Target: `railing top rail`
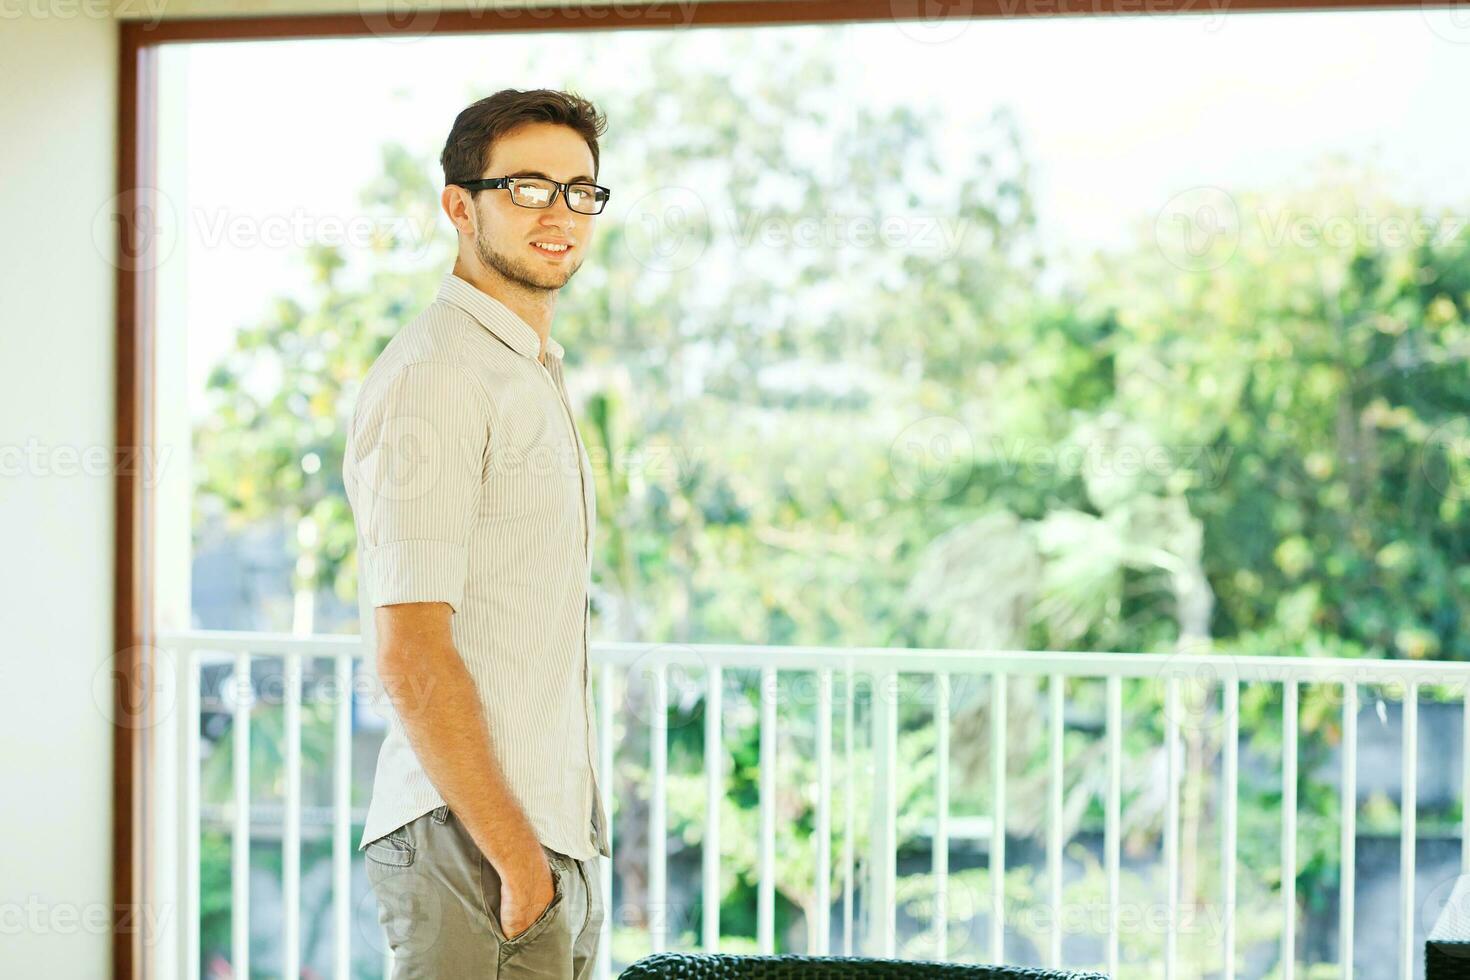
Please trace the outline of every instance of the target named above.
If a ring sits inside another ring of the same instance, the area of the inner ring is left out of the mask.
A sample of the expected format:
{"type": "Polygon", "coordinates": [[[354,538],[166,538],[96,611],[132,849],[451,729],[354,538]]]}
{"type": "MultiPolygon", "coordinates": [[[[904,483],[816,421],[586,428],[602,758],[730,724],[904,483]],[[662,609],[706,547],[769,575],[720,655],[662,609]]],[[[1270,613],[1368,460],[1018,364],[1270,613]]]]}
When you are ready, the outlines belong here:
{"type": "MultiPolygon", "coordinates": [[[[640,669],[675,665],[702,670],[714,665],[727,669],[774,667],[784,670],[812,671],[822,668],[900,674],[1060,674],[1073,677],[1167,678],[1214,681],[1450,685],[1470,685],[1470,662],[1371,660],[1245,655],[1221,651],[1206,653],[1154,653],[878,648],[610,642],[595,642],[591,648],[594,662],[640,669]]],[[[281,656],[291,652],[314,657],[364,657],[362,637],[354,635],[298,635],[247,631],[189,630],[157,633],[157,647],[196,654],[281,656]]]]}

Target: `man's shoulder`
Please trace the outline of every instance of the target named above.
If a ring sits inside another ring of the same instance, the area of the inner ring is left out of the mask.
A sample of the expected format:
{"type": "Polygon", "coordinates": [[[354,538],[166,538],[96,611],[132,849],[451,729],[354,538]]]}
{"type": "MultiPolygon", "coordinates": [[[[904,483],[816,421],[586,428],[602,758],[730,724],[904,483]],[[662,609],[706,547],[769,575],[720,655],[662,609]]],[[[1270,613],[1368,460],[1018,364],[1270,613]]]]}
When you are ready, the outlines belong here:
{"type": "Polygon", "coordinates": [[[429,363],[462,364],[469,339],[469,328],[473,326],[458,308],[436,300],[393,334],[368,371],[367,380],[381,379],[414,364],[429,363]]]}
{"type": "Polygon", "coordinates": [[[499,343],[468,313],[456,305],[436,299],[393,335],[370,367],[364,379],[364,388],[379,386],[405,370],[417,365],[444,365],[456,367],[475,380],[488,395],[498,377],[514,366],[511,352],[499,343]]]}

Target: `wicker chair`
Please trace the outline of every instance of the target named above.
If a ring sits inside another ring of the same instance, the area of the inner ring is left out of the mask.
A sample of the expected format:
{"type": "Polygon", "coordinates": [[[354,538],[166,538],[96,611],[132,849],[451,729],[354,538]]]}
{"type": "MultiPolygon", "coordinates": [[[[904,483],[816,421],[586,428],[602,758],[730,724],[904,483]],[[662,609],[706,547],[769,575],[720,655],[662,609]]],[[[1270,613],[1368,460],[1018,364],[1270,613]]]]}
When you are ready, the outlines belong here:
{"type": "Polygon", "coordinates": [[[1465,980],[1470,977],[1470,874],[1461,874],[1455,881],[1453,889],[1429,934],[1425,946],[1425,980],[1465,980]]]}
{"type": "Polygon", "coordinates": [[[639,959],[620,974],[619,980],[785,980],[837,980],[841,978],[863,978],[867,980],[908,980],[912,978],[943,978],[947,980],[1108,980],[1102,974],[999,966],[946,963],[927,961],[793,955],[759,955],[660,953],[639,959]]]}

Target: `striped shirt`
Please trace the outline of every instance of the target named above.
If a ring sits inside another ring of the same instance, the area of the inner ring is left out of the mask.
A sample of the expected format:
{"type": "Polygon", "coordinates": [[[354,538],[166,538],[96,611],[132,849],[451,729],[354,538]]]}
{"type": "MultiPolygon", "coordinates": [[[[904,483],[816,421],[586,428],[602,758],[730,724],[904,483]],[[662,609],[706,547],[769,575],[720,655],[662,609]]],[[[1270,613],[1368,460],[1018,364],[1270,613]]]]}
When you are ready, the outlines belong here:
{"type": "MultiPolygon", "coordinates": [[[[375,606],[440,600],[452,606],[451,635],[477,690],[495,756],[542,844],[580,860],[611,853],[597,778],[594,713],[588,683],[588,598],[595,518],[595,490],[588,456],[577,431],[563,381],[562,346],[548,337],[543,365],[538,332],[507,307],[452,272],[444,275],[434,302],[392,338],[365,376],[348,430],[342,475],[356,525],[361,626],[370,676],[376,681],[375,606]]],[[[360,847],[444,804],[413,752],[393,702],[383,695],[375,699],[387,722],[360,847]]],[[[416,691],[410,678],[400,697],[430,697],[432,691],[416,691]]]]}

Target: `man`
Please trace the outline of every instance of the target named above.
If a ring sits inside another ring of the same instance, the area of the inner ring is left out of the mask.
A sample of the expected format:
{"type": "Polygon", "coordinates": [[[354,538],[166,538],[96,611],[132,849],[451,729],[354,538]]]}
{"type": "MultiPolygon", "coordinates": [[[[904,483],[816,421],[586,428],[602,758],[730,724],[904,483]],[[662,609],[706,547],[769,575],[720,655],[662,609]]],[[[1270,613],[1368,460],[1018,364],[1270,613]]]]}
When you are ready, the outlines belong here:
{"type": "Polygon", "coordinates": [[[472,104],[457,116],[441,158],[446,183],[440,203],[458,231],[458,256],[432,304],[391,339],[364,379],[348,433],[343,479],[356,522],[363,635],[387,697],[388,732],[380,753],[361,846],[393,954],[393,978],[590,977],[603,919],[600,858],[610,856],[588,679],[588,591],[595,518],[594,481],[563,383],[563,348],[550,334],[559,291],[579,268],[609,191],[596,185],[604,117],[587,101],[562,92],[505,90],[472,104]]]}

